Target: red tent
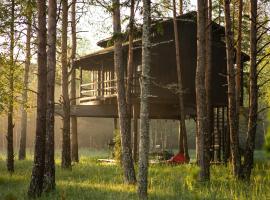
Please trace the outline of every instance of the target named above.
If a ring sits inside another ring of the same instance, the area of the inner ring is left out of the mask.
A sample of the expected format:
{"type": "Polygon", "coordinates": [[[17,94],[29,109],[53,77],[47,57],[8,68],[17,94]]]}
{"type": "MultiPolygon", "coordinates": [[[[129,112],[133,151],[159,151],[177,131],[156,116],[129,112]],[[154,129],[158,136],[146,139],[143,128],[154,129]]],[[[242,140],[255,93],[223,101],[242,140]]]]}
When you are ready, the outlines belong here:
{"type": "Polygon", "coordinates": [[[168,160],[167,161],[168,163],[175,164],[183,164],[188,162],[185,157],[183,153],[179,153],[175,155],[168,160]]]}

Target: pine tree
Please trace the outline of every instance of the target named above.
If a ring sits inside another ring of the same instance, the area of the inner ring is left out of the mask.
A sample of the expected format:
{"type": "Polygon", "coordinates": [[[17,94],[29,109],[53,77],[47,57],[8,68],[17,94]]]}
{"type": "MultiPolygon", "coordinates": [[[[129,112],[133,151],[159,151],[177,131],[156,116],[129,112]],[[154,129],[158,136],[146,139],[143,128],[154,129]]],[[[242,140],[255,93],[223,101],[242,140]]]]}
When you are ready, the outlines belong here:
{"type": "Polygon", "coordinates": [[[47,79],[48,83],[47,90],[47,102],[46,125],[46,154],[45,158],[44,189],[46,191],[55,190],[55,170],[54,147],[54,118],[55,96],[55,82],[56,60],[56,24],[57,8],[57,4],[56,0],[49,0],[48,9],[48,49],[47,62],[48,68],[47,79]]]}
{"type": "Polygon", "coordinates": [[[122,36],[121,32],[120,9],[120,4],[119,0],[113,0],[113,20],[114,54],[114,65],[116,77],[117,95],[118,110],[119,118],[120,129],[122,149],[122,162],[124,173],[124,178],[126,183],[130,184],[134,184],[136,181],[135,173],[132,156],[131,143],[131,137],[130,124],[128,118],[128,111],[126,99],[125,83],[124,76],[123,54],[122,49],[122,36]]]}
{"type": "Polygon", "coordinates": [[[207,151],[207,143],[206,145],[208,135],[207,122],[207,118],[206,97],[205,80],[206,58],[206,34],[207,14],[206,16],[207,5],[206,0],[198,0],[197,3],[198,10],[197,23],[197,60],[196,79],[195,83],[196,91],[197,118],[198,144],[198,164],[200,168],[199,179],[201,181],[210,180],[210,174],[209,163],[206,151],[207,151]]]}
{"type": "Polygon", "coordinates": [[[237,129],[236,102],[236,97],[235,80],[234,59],[234,43],[232,29],[231,15],[230,6],[230,0],[224,0],[225,18],[225,36],[226,44],[227,66],[227,71],[228,93],[228,110],[229,122],[229,126],[231,145],[231,152],[233,168],[233,173],[235,177],[240,178],[241,174],[241,159],[239,149],[239,138],[237,129]]]}
{"type": "Polygon", "coordinates": [[[67,52],[67,39],[68,17],[68,0],[63,0],[62,3],[62,35],[61,48],[61,52],[62,84],[62,102],[63,114],[62,119],[63,123],[62,136],[62,157],[61,164],[62,168],[71,168],[71,158],[70,137],[70,103],[68,87],[69,83],[68,77],[68,73],[67,52]]]}
{"type": "Polygon", "coordinates": [[[258,109],[258,98],[257,67],[257,17],[258,19],[257,10],[258,4],[257,0],[253,0],[251,1],[250,2],[250,33],[250,63],[249,86],[249,107],[248,124],[248,128],[246,146],[244,158],[244,162],[243,175],[244,179],[249,180],[251,175],[251,171],[253,167],[253,160],[255,145],[255,138],[257,125],[258,109]]]}
{"type": "Polygon", "coordinates": [[[35,150],[34,157],[34,161],[29,189],[28,190],[28,196],[32,198],[33,197],[37,197],[41,195],[43,187],[44,172],[45,164],[45,150],[46,128],[46,116],[47,94],[47,64],[46,59],[47,57],[46,50],[46,1],[45,0],[37,0],[38,18],[38,84],[37,107],[36,130],[35,150]]]}
{"type": "MultiPolygon", "coordinates": [[[[71,96],[71,105],[76,105],[76,70],[74,66],[74,64],[76,56],[77,42],[76,23],[76,0],[72,0],[71,20],[72,38],[72,42],[71,69],[72,70],[71,77],[71,92],[70,90],[71,96]]],[[[79,162],[78,145],[78,141],[77,122],[77,117],[75,116],[71,116],[71,120],[72,148],[72,161],[77,162],[79,162]]]]}

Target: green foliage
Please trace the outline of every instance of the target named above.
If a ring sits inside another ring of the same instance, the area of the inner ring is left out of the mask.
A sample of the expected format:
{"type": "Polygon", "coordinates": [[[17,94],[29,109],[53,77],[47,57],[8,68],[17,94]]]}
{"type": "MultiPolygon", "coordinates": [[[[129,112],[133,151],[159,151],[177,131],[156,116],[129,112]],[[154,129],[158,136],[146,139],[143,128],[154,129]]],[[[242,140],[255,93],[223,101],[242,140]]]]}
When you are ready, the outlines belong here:
{"type": "Polygon", "coordinates": [[[118,163],[122,163],[122,157],[121,142],[121,138],[120,131],[121,130],[118,129],[114,130],[114,145],[113,154],[114,158],[118,163]]]}
{"type": "MultiPolygon", "coordinates": [[[[267,134],[265,138],[265,149],[267,152],[269,156],[270,154],[270,127],[268,127],[267,134]]],[[[268,112],[268,119],[270,119],[270,112],[268,112]]]]}
{"type": "Polygon", "coordinates": [[[5,59],[4,57],[0,58],[0,67],[1,65],[0,72],[0,113],[3,112],[7,111],[9,103],[12,102],[15,107],[18,106],[21,102],[20,103],[20,98],[23,88],[23,79],[22,81],[23,75],[23,68],[22,68],[17,64],[11,65],[9,60],[5,59]],[[10,76],[11,72],[13,75],[13,86],[14,88],[13,95],[11,95],[11,91],[9,89],[10,80],[10,76]]]}

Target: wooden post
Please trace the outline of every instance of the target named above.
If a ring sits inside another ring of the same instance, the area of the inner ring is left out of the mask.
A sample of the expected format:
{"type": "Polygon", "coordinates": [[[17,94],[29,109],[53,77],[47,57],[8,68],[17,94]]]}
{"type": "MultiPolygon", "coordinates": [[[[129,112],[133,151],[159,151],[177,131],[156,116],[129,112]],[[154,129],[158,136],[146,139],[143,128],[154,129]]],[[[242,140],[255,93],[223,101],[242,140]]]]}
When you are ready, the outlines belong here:
{"type": "Polygon", "coordinates": [[[101,96],[104,97],[105,92],[104,88],[105,86],[104,82],[105,78],[105,74],[103,65],[102,63],[101,72],[101,81],[100,86],[101,84],[100,88],[101,86],[101,96]]]}
{"type": "Polygon", "coordinates": [[[198,130],[197,126],[198,128],[197,123],[197,118],[194,118],[194,120],[196,124],[195,128],[196,126],[196,162],[198,165],[198,158],[199,160],[198,155],[198,145],[199,147],[198,142],[198,130]]]}
{"type": "Polygon", "coordinates": [[[214,149],[215,151],[214,147],[215,143],[215,137],[214,139],[215,135],[215,131],[214,133],[215,127],[214,129],[215,125],[215,119],[216,121],[215,114],[215,107],[212,107],[212,120],[211,118],[212,122],[212,128],[211,133],[210,148],[210,157],[211,155],[210,161],[213,161],[214,159],[214,149]]]}
{"type": "Polygon", "coordinates": [[[227,163],[230,156],[230,134],[228,125],[229,123],[228,111],[228,107],[226,107],[226,124],[225,128],[226,126],[225,132],[226,136],[225,134],[225,148],[224,146],[225,150],[224,148],[225,153],[224,157],[224,161],[225,165],[227,163]]]}
{"type": "Polygon", "coordinates": [[[244,88],[243,90],[244,82],[244,73],[243,66],[244,62],[242,60],[241,65],[241,81],[240,79],[241,83],[241,87],[240,100],[240,106],[245,106],[243,105],[244,103],[244,88]]]}
{"type": "Polygon", "coordinates": [[[118,122],[117,118],[114,118],[114,130],[117,130],[118,128],[118,122]]]}
{"type": "Polygon", "coordinates": [[[97,86],[98,84],[98,96],[101,96],[102,95],[101,90],[102,85],[101,84],[102,79],[101,75],[102,77],[102,73],[101,69],[98,69],[98,81],[97,86]]]}
{"type": "Polygon", "coordinates": [[[225,136],[226,138],[225,129],[225,109],[226,108],[222,107],[222,143],[221,141],[222,147],[223,161],[226,161],[224,160],[225,156],[225,136]]]}
{"type": "Polygon", "coordinates": [[[136,105],[133,105],[133,159],[136,163],[138,159],[138,132],[138,109],[136,105]]]}
{"type": "Polygon", "coordinates": [[[111,88],[112,86],[111,91],[111,95],[115,94],[115,84],[114,77],[115,79],[115,74],[114,67],[111,74],[111,81],[112,79],[111,84],[111,88]]]}
{"type": "Polygon", "coordinates": [[[217,107],[217,145],[216,143],[217,147],[217,161],[220,162],[221,160],[221,148],[220,150],[221,144],[221,140],[220,125],[220,109],[221,108],[217,107]]]}
{"type": "Polygon", "coordinates": [[[80,66],[80,97],[82,97],[82,86],[83,82],[82,77],[82,69],[80,66]]]}

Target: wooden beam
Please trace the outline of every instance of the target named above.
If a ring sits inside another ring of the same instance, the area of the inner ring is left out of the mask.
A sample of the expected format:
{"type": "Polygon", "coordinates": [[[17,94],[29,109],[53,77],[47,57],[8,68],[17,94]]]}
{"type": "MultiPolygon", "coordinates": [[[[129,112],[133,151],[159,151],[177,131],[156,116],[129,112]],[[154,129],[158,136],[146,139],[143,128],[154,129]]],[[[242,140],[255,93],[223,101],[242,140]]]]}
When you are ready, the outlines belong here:
{"type": "MultiPolygon", "coordinates": [[[[101,104],[99,105],[75,105],[71,107],[71,116],[83,117],[87,117],[108,118],[118,118],[117,104],[101,104]]],[[[150,107],[150,118],[153,119],[179,119],[179,111],[178,106],[174,105],[158,104],[151,104],[150,107]]],[[[61,115],[62,111],[61,106],[56,106],[55,111],[56,115],[61,115]]],[[[192,113],[196,111],[192,108],[186,108],[186,113],[192,113]]],[[[139,114],[139,110],[138,108],[138,112],[139,114]]]]}

